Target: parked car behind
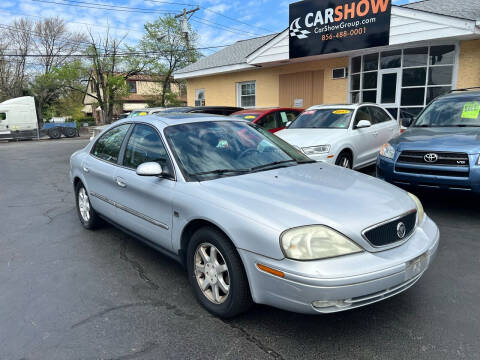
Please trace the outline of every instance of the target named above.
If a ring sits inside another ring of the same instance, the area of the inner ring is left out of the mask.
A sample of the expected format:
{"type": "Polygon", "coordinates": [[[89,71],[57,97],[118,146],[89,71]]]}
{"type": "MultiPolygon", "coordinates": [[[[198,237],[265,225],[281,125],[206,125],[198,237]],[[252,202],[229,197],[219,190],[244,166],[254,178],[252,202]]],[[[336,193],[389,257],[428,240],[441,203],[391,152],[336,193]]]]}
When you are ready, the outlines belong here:
{"type": "Polygon", "coordinates": [[[186,114],[167,114],[122,120],[111,125],[101,136],[71,157],[70,177],[75,190],[77,212],[81,223],[87,229],[94,229],[103,218],[185,265],[196,297],[205,308],[218,316],[230,317],[247,310],[252,302],[266,304],[292,311],[313,314],[343,311],[376,302],[398,294],[416,283],[431,263],[439,242],[439,229],[425,213],[419,199],[385,182],[366,175],[326,164],[320,165],[274,135],[254,124],[226,117],[186,114]]]}
{"type": "Polygon", "coordinates": [[[197,113],[202,114],[223,115],[228,116],[235,112],[242,110],[243,109],[238,107],[218,106],[200,106],[196,107],[178,107],[170,108],[160,111],[154,113],[197,113]]]}
{"type": "Polygon", "coordinates": [[[285,128],[288,123],[294,121],[303,110],[304,109],[290,108],[258,108],[254,109],[247,109],[233,113],[231,116],[250,121],[264,128],[272,133],[274,133],[285,128]]]}
{"type": "Polygon", "coordinates": [[[306,155],[315,160],[327,162],[348,168],[358,169],[375,163],[380,149],[383,144],[399,134],[400,130],[398,122],[383,108],[377,105],[364,103],[366,104],[342,105],[321,105],[312,107],[305,111],[291,124],[287,128],[276,133],[280,138],[301,149],[306,155]]]}
{"type": "Polygon", "coordinates": [[[456,91],[436,99],[422,112],[414,123],[399,137],[390,141],[383,146],[377,161],[377,176],[389,182],[401,185],[409,185],[425,187],[451,189],[480,193],[480,91],[456,91]]]}

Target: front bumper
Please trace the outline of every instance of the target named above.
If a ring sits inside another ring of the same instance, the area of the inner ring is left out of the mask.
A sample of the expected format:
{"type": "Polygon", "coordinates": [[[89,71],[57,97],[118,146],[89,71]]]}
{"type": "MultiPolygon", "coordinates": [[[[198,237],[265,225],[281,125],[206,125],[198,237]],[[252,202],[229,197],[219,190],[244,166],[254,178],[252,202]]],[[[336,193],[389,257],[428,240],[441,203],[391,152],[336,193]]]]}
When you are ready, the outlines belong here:
{"type": "MultiPolygon", "coordinates": [[[[470,191],[480,194],[480,166],[476,164],[478,160],[478,156],[470,155],[470,165],[468,177],[464,177],[431,175],[401,172],[395,171],[395,161],[381,156],[377,157],[377,177],[395,185],[417,186],[418,187],[444,189],[470,191]]],[[[419,166],[411,165],[408,167],[428,170],[449,169],[448,167],[430,166],[421,165],[419,166]]]]}
{"type": "Polygon", "coordinates": [[[418,227],[413,236],[405,243],[395,248],[375,253],[368,252],[324,260],[300,262],[288,259],[278,260],[272,259],[244,250],[238,249],[245,266],[253,299],[257,303],[265,304],[290,311],[309,314],[330,313],[352,309],[380,301],[404,291],[417,282],[429,266],[434,258],[438,248],[440,234],[438,228],[427,216],[422,225],[418,227]],[[285,273],[285,278],[272,275],[259,269],[257,263],[285,273]]]}
{"type": "Polygon", "coordinates": [[[317,161],[324,162],[331,164],[335,164],[336,156],[336,155],[329,153],[321,153],[323,154],[311,155],[306,155],[313,160],[317,161]]]}

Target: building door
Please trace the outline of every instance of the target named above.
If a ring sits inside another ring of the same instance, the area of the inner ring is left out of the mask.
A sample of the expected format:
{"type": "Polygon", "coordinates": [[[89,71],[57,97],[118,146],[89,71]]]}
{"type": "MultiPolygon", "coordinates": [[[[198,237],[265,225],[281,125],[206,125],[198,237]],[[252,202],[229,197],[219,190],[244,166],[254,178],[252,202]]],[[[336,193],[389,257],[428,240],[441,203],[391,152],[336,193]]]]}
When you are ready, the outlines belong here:
{"type": "Polygon", "coordinates": [[[318,105],[323,103],[324,73],[322,69],[318,71],[311,71],[288,74],[283,74],[279,76],[279,107],[290,107],[307,108],[314,105],[318,105]]]}
{"type": "Polygon", "coordinates": [[[377,82],[377,103],[388,109],[392,114],[396,113],[398,108],[400,105],[401,83],[401,69],[386,69],[384,70],[380,70],[377,82]]]}

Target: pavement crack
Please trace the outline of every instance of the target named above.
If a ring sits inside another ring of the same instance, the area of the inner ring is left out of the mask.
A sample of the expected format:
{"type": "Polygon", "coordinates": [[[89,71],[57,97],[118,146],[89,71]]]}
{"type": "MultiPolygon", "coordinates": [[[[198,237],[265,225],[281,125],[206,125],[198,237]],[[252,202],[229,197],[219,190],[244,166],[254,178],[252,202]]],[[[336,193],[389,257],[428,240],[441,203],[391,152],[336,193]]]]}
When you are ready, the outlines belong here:
{"type": "Polygon", "coordinates": [[[128,243],[127,240],[124,240],[121,246],[120,251],[120,258],[125,261],[129,263],[136,271],[137,272],[140,279],[147,284],[150,289],[157,290],[159,289],[159,287],[154,281],[150,279],[146,273],[146,272],[142,265],[136,261],[128,257],[127,252],[128,243]]]}
{"type": "Polygon", "coordinates": [[[262,343],[262,341],[257,338],[249,333],[245,329],[240,326],[235,324],[231,321],[222,320],[225,324],[234,329],[240,331],[243,337],[248,341],[252,343],[258,347],[261,350],[271,357],[275,359],[284,360],[284,357],[280,354],[274,350],[262,343]]]}

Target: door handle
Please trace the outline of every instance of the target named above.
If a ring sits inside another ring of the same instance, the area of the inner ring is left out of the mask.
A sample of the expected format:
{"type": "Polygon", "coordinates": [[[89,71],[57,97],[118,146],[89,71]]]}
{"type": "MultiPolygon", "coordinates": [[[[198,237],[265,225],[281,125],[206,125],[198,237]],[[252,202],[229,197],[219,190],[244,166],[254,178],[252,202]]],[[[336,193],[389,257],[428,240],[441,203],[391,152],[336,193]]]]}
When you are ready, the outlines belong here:
{"type": "Polygon", "coordinates": [[[88,167],[84,166],[83,167],[83,171],[86,173],[90,172],[89,171],[88,167]]]}
{"type": "Polygon", "coordinates": [[[125,188],[127,186],[124,180],[125,179],[123,179],[119,177],[118,176],[115,180],[116,184],[120,187],[125,188]]]}

